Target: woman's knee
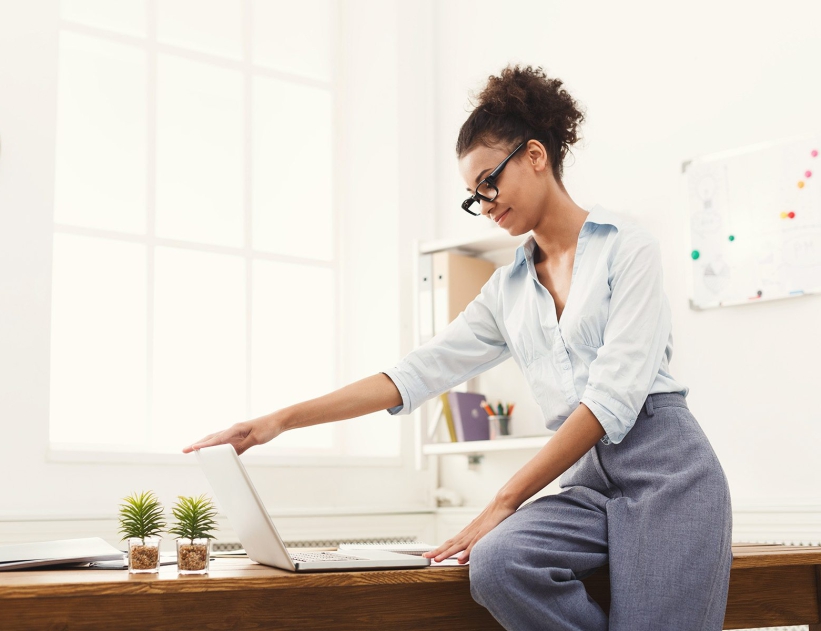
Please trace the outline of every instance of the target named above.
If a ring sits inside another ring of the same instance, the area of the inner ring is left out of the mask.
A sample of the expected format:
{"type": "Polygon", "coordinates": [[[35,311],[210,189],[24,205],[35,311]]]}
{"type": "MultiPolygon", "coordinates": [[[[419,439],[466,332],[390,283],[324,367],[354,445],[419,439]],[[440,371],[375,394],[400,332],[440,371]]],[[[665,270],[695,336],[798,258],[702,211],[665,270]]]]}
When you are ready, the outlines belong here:
{"type": "Polygon", "coordinates": [[[471,551],[469,568],[471,592],[474,598],[481,604],[484,600],[483,595],[503,589],[505,581],[498,578],[505,573],[506,561],[509,557],[509,551],[503,550],[503,543],[490,533],[478,541],[471,551]]]}

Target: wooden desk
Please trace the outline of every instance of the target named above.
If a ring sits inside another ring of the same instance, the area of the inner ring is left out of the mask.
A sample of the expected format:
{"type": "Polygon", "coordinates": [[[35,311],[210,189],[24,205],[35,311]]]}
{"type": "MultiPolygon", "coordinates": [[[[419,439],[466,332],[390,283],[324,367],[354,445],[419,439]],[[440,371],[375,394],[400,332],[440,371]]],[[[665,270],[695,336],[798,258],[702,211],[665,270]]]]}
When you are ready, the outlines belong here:
{"type": "MultiPolygon", "coordinates": [[[[446,567],[390,571],[295,574],[251,563],[244,559],[215,559],[209,576],[177,577],[175,565],[162,567],[158,576],[130,575],[124,570],[82,570],[21,571],[0,573],[0,626],[4,631],[117,629],[122,630],[237,629],[398,631],[414,629],[468,631],[502,628],[469,595],[468,567],[446,567]]],[[[821,631],[819,612],[821,547],[735,544],[725,629],[802,624],[810,624],[810,631],[821,631]]],[[[605,567],[584,581],[589,593],[607,610],[609,606],[609,584],[605,567]]]]}

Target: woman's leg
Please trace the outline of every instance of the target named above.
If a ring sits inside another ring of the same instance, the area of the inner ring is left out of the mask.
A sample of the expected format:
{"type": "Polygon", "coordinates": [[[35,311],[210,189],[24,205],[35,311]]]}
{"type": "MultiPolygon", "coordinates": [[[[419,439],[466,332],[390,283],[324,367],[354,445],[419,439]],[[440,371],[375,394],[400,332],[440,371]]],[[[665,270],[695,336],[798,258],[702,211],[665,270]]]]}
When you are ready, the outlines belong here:
{"type": "Polygon", "coordinates": [[[724,618],[732,557],[731,542],[732,513],[726,477],[708,440],[687,407],[683,396],[671,394],[652,395],[633,427],[620,444],[596,446],[602,468],[612,485],[613,499],[606,504],[611,586],[610,631],[720,631],[724,618]]]}
{"type": "Polygon", "coordinates": [[[597,491],[581,486],[574,486],[554,495],[544,497],[525,505],[480,540],[471,552],[470,563],[471,593],[476,601],[487,608],[506,629],[518,631],[607,631],[608,619],[597,603],[589,597],[581,580],[608,562],[607,541],[608,526],[605,505],[608,498],[597,491]]]}

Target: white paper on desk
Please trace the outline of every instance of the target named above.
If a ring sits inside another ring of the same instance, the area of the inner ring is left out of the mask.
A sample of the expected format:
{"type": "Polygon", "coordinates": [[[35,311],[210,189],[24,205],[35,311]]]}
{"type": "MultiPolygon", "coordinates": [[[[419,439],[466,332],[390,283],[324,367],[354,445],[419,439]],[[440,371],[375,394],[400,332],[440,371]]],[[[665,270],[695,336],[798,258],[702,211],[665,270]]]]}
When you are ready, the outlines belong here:
{"type": "MultiPolygon", "coordinates": [[[[357,550],[372,550],[376,549],[417,556],[421,556],[423,553],[433,551],[437,546],[421,542],[416,542],[412,543],[388,543],[384,544],[370,543],[360,543],[340,544],[338,548],[339,552],[354,552],[357,550]]],[[[457,553],[452,556],[440,562],[431,561],[431,566],[447,566],[459,565],[457,558],[459,553],[457,553]]]]}
{"type": "Polygon", "coordinates": [[[247,552],[243,549],[237,549],[235,550],[211,552],[211,558],[238,558],[247,557],[247,552]]]}
{"type": "Polygon", "coordinates": [[[29,567],[41,567],[68,564],[85,563],[95,561],[111,560],[123,558],[124,552],[112,546],[99,537],[60,540],[0,546],[0,570],[13,569],[21,569],[29,567]]]}

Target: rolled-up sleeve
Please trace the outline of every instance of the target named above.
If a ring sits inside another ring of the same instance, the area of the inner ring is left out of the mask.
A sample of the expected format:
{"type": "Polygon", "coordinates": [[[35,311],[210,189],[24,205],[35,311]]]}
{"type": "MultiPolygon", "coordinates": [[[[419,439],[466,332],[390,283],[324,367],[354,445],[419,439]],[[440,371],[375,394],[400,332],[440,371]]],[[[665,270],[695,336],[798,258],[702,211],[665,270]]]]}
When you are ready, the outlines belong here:
{"type": "Polygon", "coordinates": [[[603,332],[603,343],[590,367],[588,381],[581,400],[594,414],[607,433],[602,442],[619,443],[633,426],[661,366],[671,329],[671,311],[664,291],[660,249],[656,239],[643,231],[632,235],[617,249],[611,269],[611,294],[608,319],[603,332]]]}
{"type": "Polygon", "coordinates": [[[416,409],[425,401],[495,366],[509,357],[510,352],[497,324],[495,315],[499,289],[500,269],[497,269],[476,298],[441,332],[402,359],[396,366],[383,372],[394,382],[402,397],[402,404],[387,410],[392,414],[408,414],[416,409]]]}

